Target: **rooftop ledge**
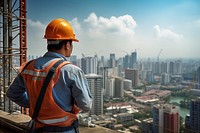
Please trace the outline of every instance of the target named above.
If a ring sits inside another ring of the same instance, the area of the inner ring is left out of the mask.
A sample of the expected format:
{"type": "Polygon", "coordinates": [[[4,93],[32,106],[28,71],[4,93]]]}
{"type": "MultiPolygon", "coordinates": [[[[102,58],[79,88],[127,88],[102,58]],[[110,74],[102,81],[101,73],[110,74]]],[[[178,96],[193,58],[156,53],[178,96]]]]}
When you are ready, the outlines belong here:
{"type": "MultiPolygon", "coordinates": [[[[0,132],[2,133],[6,132],[7,133],[11,133],[15,132],[20,133],[24,133],[25,130],[27,125],[31,118],[29,116],[22,114],[10,114],[6,112],[0,110],[0,132]]],[[[110,130],[110,129],[98,126],[93,127],[89,127],[79,126],[80,133],[90,133],[88,132],[97,133],[116,133],[116,131],[110,130]]]]}

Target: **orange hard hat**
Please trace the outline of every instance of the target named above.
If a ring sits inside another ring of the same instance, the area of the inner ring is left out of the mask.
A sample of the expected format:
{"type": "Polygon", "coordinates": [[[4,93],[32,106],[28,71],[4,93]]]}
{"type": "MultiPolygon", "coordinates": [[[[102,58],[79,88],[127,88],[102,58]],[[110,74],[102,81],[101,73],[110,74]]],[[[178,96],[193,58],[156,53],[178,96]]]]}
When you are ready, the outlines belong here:
{"type": "Polygon", "coordinates": [[[75,34],[71,25],[65,20],[61,18],[59,18],[54,20],[53,20],[48,24],[46,28],[44,37],[45,39],[60,40],[70,40],[74,41],[79,42],[78,38],[77,40],[75,34]]]}

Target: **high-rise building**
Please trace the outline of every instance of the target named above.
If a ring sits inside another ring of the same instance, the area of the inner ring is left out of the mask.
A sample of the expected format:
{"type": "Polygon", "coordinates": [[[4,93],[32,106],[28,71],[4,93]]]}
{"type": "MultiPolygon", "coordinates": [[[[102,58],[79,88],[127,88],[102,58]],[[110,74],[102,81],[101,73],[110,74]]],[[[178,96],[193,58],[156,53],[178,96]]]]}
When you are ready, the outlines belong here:
{"type": "Polygon", "coordinates": [[[185,129],[184,133],[191,133],[190,126],[190,115],[188,113],[185,117],[185,129]]]}
{"type": "Polygon", "coordinates": [[[190,122],[189,126],[190,124],[190,129],[191,131],[196,133],[200,133],[200,98],[198,98],[194,100],[191,100],[190,105],[190,122]]]}
{"type": "Polygon", "coordinates": [[[161,62],[161,73],[169,73],[169,66],[167,62],[161,62]]]}
{"type": "Polygon", "coordinates": [[[153,128],[152,126],[153,133],[179,133],[180,128],[180,124],[179,108],[177,106],[166,104],[156,104],[158,105],[154,105],[153,108],[152,112],[153,114],[153,128]]]}
{"type": "Polygon", "coordinates": [[[161,77],[161,83],[162,85],[166,85],[170,83],[170,75],[166,73],[163,73],[161,77]]]}
{"type": "Polygon", "coordinates": [[[182,64],[181,60],[176,60],[174,63],[174,74],[177,75],[181,75],[182,73],[182,64]]]}
{"type": "Polygon", "coordinates": [[[200,67],[198,67],[197,72],[197,89],[200,89],[200,67]]]}
{"type": "Polygon", "coordinates": [[[82,58],[81,59],[81,68],[86,75],[87,73],[87,61],[85,57],[84,57],[82,58]]]}
{"type": "Polygon", "coordinates": [[[129,55],[127,54],[123,59],[123,67],[124,69],[129,68],[134,69],[132,68],[136,69],[137,67],[137,52],[132,52],[131,55],[129,55]]]}
{"type": "Polygon", "coordinates": [[[90,74],[86,75],[86,77],[88,82],[89,88],[90,88],[93,99],[93,103],[91,111],[92,116],[93,114],[98,115],[102,115],[103,113],[103,79],[101,75],[93,74],[90,74]]]}
{"type": "Polygon", "coordinates": [[[110,54],[109,67],[112,68],[116,66],[116,61],[115,54],[113,53],[111,54],[110,54]]]}
{"type": "Polygon", "coordinates": [[[169,73],[172,75],[181,75],[182,73],[182,64],[181,60],[176,60],[173,62],[174,61],[170,61],[169,66],[169,73]]]}
{"type": "Polygon", "coordinates": [[[154,69],[154,74],[159,75],[161,74],[161,66],[160,62],[155,62],[154,66],[155,64],[154,69]]]}
{"type": "Polygon", "coordinates": [[[127,54],[123,59],[123,67],[124,69],[129,68],[129,55],[127,54]]]}
{"type": "Polygon", "coordinates": [[[130,57],[129,68],[138,68],[136,67],[137,61],[137,52],[132,52],[130,57]]]}
{"type": "Polygon", "coordinates": [[[153,71],[153,61],[152,63],[149,57],[146,65],[145,63],[145,69],[149,71],[153,71]]]}
{"type": "Polygon", "coordinates": [[[99,63],[99,68],[104,67],[106,67],[105,59],[104,56],[101,56],[99,63]]]}
{"type": "Polygon", "coordinates": [[[116,76],[123,77],[123,68],[121,64],[120,63],[117,67],[117,73],[118,75],[116,76]]]}
{"type": "Polygon", "coordinates": [[[171,61],[169,64],[169,74],[173,75],[174,73],[174,65],[175,67],[174,62],[171,61]]]}
{"type": "Polygon", "coordinates": [[[132,85],[133,87],[137,87],[139,83],[139,77],[138,70],[134,69],[125,69],[125,79],[128,79],[132,81],[132,85]]]}
{"type": "Polygon", "coordinates": [[[115,82],[114,86],[115,84],[114,91],[114,98],[123,98],[124,96],[124,90],[123,92],[124,88],[123,90],[124,84],[124,82],[122,78],[118,77],[114,77],[115,81],[115,82]]]}
{"type": "Polygon", "coordinates": [[[141,70],[139,73],[139,78],[142,80],[146,80],[147,70],[141,70]]]}
{"type": "Polygon", "coordinates": [[[114,86],[115,82],[115,79],[113,77],[109,77],[107,81],[108,85],[106,86],[107,88],[105,90],[105,95],[108,97],[113,98],[114,96],[114,88],[115,84],[114,86]]]}
{"type": "Polygon", "coordinates": [[[116,76],[122,77],[123,75],[122,71],[123,73],[123,58],[119,58],[117,61],[117,67],[118,75],[116,76]]]}
{"type": "Polygon", "coordinates": [[[95,57],[87,57],[81,58],[81,67],[85,74],[89,74],[92,73],[97,74],[98,59],[95,55],[95,57]]]}
{"type": "Polygon", "coordinates": [[[108,83],[108,67],[100,67],[99,73],[97,74],[102,75],[103,79],[103,87],[105,90],[108,86],[107,81],[108,83]]]}
{"type": "Polygon", "coordinates": [[[154,81],[154,75],[152,71],[147,71],[146,77],[146,81],[149,83],[155,82],[154,81]]]}

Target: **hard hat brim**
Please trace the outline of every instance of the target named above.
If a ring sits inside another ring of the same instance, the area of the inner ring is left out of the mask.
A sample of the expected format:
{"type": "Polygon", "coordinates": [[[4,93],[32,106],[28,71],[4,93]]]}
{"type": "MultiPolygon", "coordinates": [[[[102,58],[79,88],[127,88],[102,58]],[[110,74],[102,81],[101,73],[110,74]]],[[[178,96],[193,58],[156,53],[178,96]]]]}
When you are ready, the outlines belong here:
{"type": "Polygon", "coordinates": [[[78,39],[74,39],[71,41],[79,42],[79,40],[78,39]]]}
{"type": "Polygon", "coordinates": [[[79,42],[79,40],[77,39],[61,39],[53,38],[49,38],[43,37],[43,39],[47,39],[48,41],[48,39],[55,40],[71,40],[75,42],[79,42]]]}

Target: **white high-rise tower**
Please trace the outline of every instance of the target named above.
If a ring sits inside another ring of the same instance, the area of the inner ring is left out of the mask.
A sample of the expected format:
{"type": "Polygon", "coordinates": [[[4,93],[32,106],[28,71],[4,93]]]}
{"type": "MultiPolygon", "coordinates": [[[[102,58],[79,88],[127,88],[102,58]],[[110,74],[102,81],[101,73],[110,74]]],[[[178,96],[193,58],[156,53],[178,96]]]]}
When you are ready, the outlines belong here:
{"type": "Polygon", "coordinates": [[[86,77],[88,81],[89,88],[90,88],[93,99],[93,103],[91,112],[92,116],[93,114],[98,115],[102,115],[103,113],[103,79],[101,75],[93,74],[89,74],[87,75],[86,76],[86,77]]]}

